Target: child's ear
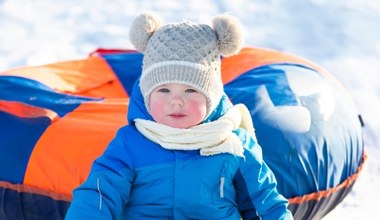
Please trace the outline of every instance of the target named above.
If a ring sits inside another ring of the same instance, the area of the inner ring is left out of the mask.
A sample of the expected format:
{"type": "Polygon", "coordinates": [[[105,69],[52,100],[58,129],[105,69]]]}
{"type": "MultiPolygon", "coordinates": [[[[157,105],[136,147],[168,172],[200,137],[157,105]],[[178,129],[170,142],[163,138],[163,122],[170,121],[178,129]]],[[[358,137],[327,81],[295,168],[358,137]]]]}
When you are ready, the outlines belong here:
{"type": "Polygon", "coordinates": [[[146,12],[142,14],[138,16],[137,16],[133,22],[129,32],[129,37],[132,44],[135,48],[141,52],[144,52],[146,46],[150,38],[156,30],[160,27],[162,22],[161,18],[157,15],[151,12],[146,12]]]}

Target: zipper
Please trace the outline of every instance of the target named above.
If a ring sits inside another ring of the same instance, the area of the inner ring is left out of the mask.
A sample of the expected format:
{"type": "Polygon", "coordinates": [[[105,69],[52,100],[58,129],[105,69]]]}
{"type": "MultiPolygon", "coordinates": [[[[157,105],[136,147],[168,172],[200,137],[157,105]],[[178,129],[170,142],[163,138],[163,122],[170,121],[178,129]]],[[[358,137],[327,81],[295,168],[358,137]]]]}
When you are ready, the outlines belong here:
{"type": "Polygon", "coordinates": [[[220,182],[220,198],[224,198],[224,191],[225,177],[225,173],[226,169],[225,166],[224,166],[221,173],[220,182]]]}
{"type": "Polygon", "coordinates": [[[100,189],[100,181],[98,176],[97,178],[97,188],[99,195],[99,209],[101,212],[102,208],[102,193],[100,189]]]}

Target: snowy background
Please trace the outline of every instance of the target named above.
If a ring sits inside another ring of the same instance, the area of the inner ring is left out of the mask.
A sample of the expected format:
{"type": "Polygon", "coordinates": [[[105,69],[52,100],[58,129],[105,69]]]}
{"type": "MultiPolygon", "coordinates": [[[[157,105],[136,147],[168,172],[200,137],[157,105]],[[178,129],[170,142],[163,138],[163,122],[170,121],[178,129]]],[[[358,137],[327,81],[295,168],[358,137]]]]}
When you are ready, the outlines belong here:
{"type": "Polygon", "coordinates": [[[100,47],[107,48],[131,48],[128,37],[128,29],[133,18],[142,11],[151,10],[161,15],[166,23],[186,19],[207,24],[214,15],[225,12],[235,15],[241,20],[244,30],[246,46],[255,46],[276,49],[304,57],[322,66],[338,78],[351,94],[366,124],[365,131],[366,151],[369,157],[353,190],[338,207],[323,220],[344,219],[380,219],[380,70],[380,0],[295,0],[291,1],[271,0],[183,0],[179,1],[171,0],[67,0],[63,1],[47,0],[0,0],[0,71],[22,66],[39,65],[61,61],[86,58],[87,54],[100,47]]]}

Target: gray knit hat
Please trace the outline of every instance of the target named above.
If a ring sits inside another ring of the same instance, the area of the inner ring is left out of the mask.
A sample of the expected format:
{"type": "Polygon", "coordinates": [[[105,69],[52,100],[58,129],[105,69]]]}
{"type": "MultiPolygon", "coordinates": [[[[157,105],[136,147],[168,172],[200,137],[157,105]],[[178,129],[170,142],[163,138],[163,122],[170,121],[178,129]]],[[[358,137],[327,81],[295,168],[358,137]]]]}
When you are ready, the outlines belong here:
{"type": "Polygon", "coordinates": [[[236,18],[226,14],[219,15],[213,19],[213,28],[205,24],[196,24],[188,21],[161,26],[161,18],[154,14],[149,12],[142,14],[135,18],[129,33],[130,40],[137,50],[141,51],[144,55],[142,73],[139,86],[144,97],[145,105],[149,112],[149,98],[152,91],[157,87],[167,83],[179,83],[188,85],[197,89],[205,95],[207,99],[207,117],[219,102],[223,93],[223,85],[221,77],[221,66],[220,55],[225,56],[230,56],[238,53],[241,48],[242,42],[242,37],[240,25],[236,18]]]}

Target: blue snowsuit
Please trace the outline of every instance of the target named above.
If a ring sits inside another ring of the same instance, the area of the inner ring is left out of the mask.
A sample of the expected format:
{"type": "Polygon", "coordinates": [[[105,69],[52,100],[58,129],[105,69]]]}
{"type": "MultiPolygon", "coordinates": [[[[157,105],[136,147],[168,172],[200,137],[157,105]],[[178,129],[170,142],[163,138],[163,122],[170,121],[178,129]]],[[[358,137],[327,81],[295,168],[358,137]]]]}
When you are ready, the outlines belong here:
{"type": "MultiPolygon", "coordinates": [[[[245,130],[241,129],[234,131],[243,142],[245,158],[225,153],[209,156],[201,156],[198,150],[167,150],[149,140],[139,133],[134,125],[133,119],[138,118],[153,120],[145,108],[143,98],[137,82],[130,100],[128,115],[129,124],[119,129],[115,137],[102,156],[95,160],[87,180],[73,192],[73,199],[65,219],[83,220],[88,219],[135,219],[139,220],[150,219],[255,219],[258,215],[263,219],[292,219],[292,215],[287,209],[287,200],[277,192],[275,176],[263,160],[261,148],[256,142],[245,130]]],[[[217,107],[205,121],[212,121],[220,117],[232,105],[224,96],[217,107]]]]}

